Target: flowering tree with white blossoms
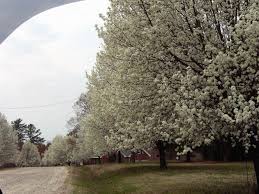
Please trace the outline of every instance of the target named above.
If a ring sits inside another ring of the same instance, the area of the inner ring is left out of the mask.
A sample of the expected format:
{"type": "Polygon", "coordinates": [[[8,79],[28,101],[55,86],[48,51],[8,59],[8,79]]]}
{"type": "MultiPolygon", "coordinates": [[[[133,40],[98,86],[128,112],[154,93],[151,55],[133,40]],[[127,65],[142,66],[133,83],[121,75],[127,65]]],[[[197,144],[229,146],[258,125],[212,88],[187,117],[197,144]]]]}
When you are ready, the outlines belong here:
{"type": "MultiPolygon", "coordinates": [[[[161,164],[161,168],[166,168],[165,157],[165,148],[166,144],[172,142],[173,136],[172,122],[173,117],[170,113],[173,103],[171,99],[171,83],[168,82],[168,78],[175,68],[172,68],[171,57],[167,58],[163,56],[167,49],[161,46],[159,37],[152,31],[156,31],[151,21],[147,19],[146,9],[150,6],[142,1],[112,1],[110,12],[108,14],[109,18],[104,18],[105,24],[105,29],[99,28],[99,34],[105,43],[104,51],[100,52],[97,58],[97,67],[96,76],[105,86],[101,93],[96,93],[98,98],[102,103],[105,99],[105,106],[100,108],[99,103],[92,108],[99,106],[99,110],[104,113],[105,117],[110,119],[109,126],[105,125],[107,143],[115,150],[128,149],[134,150],[144,148],[148,148],[157,146],[160,152],[161,164]],[[137,14],[131,14],[129,10],[133,8],[137,14]]],[[[100,88],[96,87],[97,92],[100,88]]],[[[103,118],[101,116],[98,122],[103,118]]]]}
{"type": "Polygon", "coordinates": [[[51,144],[48,148],[48,149],[45,153],[43,159],[43,164],[48,166],[51,165],[63,165],[76,161],[75,153],[76,147],[76,140],[74,137],[70,136],[62,137],[64,136],[56,136],[53,140],[51,144]]]}
{"type": "Polygon", "coordinates": [[[51,144],[48,148],[44,155],[43,162],[44,165],[64,165],[67,161],[66,145],[66,142],[64,141],[64,137],[60,136],[56,136],[53,140],[51,144]]]}
{"type": "Polygon", "coordinates": [[[73,136],[65,136],[64,139],[66,146],[65,148],[66,152],[67,159],[66,160],[67,163],[70,164],[73,162],[76,162],[75,158],[76,146],[76,138],[73,136]]]}
{"type": "Polygon", "coordinates": [[[35,145],[30,142],[26,142],[23,146],[18,158],[17,163],[18,166],[25,167],[33,167],[40,166],[41,164],[41,158],[39,153],[38,150],[37,146],[35,145]]]}
{"type": "MultiPolygon", "coordinates": [[[[154,0],[150,1],[140,0],[127,0],[123,1],[113,0],[106,18],[104,17],[104,27],[99,28],[99,36],[104,40],[104,48],[97,57],[97,67],[95,79],[104,84],[102,92],[95,92],[97,103],[92,108],[99,107],[99,113],[104,115],[112,121],[105,130],[107,143],[116,149],[136,149],[147,147],[157,146],[160,152],[161,168],[166,168],[164,153],[165,145],[174,142],[181,143],[186,130],[192,131],[192,129],[181,127],[182,120],[186,118],[178,111],[179,107],[184,108],[181,104],[177,103],[181,95],[181,90],[185,90],[182,85],[186,82],[187,86],[196,90],[184,80],[194,76],[198,85],[204,71],[220,52],[225,53],[233,39],[231,35],[232,30],[239,21],[240,17],[250,8],[254,0],[228,1],[175,0],[169,1],[154,0]],[[105,106],[101,105],[105,99],[105,106]]],[[[101,123],[102,117],[93,115],[97,124],[101,123]]],[[[184,145],[186,152],[191,151],[189,144],[193,144],[191,140],[188,144],[184,145]]],[[[212,142],[214,135],[206,139],[206,143],[212,142]]],[[[194,134],[193,138],[202,139],[205,137],[194,134]]],[[[201,125],[196,118],[192,118],[197,125],[201,125]]],[[[102,87],[93,86],[97,91],[102,87]]],[[[192,123],[190,117],[188,123],[192,123]]],[[[219,127],[218,124],[212,127],[219,127]]]]}
{"type": "Polygon", "coordinates": [[[85,96],[87,96],[88,112],[81,118],[80,123],[80,130],[78,134],[76,152],[75,156],[78,162],[79,161],[85,160],[92,156],[99,156],[106,152],[110,150],[105,140],[105,136],[107,135],[109,129],[114,126],[114,117],[111,104],[109,104],[110,94],[110,89],[109,80],[107,76],[104,81],[102,79],[98,79],[97,75],[104,77],[103,70],[98,69],[98,65],[95,70],[93,70],[92,74],[88,76],[88,83],[87,92],[85,96]],[[95,72],[99,71],[98,74],[95,72]]]}
{"type": "MultiPolygon", "coordinates": [[[[110,150],[109,149],[105,140],[105,135],[99,134],[97,133],[101,132],[103,132],[95,127],[93,128],[90,123],[84,123],[87,122],[91,122],[93,121],[89,121],[83,120],[85,121],[81,121],[81,129],[78,134],[78,138],[76,140],[76,146],[74,154],[74,160],[78,162],[89,159],[91,157],[96,156],[100,156],[105,153],[106,153],[110,150]]],[[[86,118],[89,119],[89,116],[86,118]]]]}
{"type": "Polygon", "coordinates": [[[1,113],[0,114],[0,166],[7,164],[15,164],[16,159],[18,151],[17,143],[18,143],[17,135],[7,121],[5,116],[1,113]]]}
{"type": "MultiPolygon", "coordinates": [[[[217,139],[231,135],[234,143],[236,139],[232,135],[236,129],[233,124],[232,132],[226,128],[226,120],[232,120],[226,112],[231,109],[230,102],[226,101],[222,104],[223,99],[236,99],[240,97],[239,101],[243,101],[240,95],[234,96],[235,91],[239,85],[239,78],[236,74],[225,76],[230,70],[236,72],[235,65],[241,64],[242,56],[238,63],[234,59],[242,53],[255,57],[254,53],[245,52],[238,50],[244,46],[245,51],[250,44],[257,41],[257,33],[246,34],[252,29],[256,29],[256,19],[252,19],[252,26],[245,26],[245,22],[242,23],[242,18],[257,12],[253,5],[257,0],[224,1],[180,0],[165,1],[155,0],[150,1],[140,0],[112,0],[107,17],[103,17],[104,21],[104,26],[98,29],[99,35],[104,40],[104,47],[97,57],[96,67],[89,79],[88,87],[89,113],[81,119],[81,137],[78,142],[83,150],[89,149],[87,153],[94,154],[99,153],[110,147],[116,150],[125,149],[137,149],[157,146],[160,152],[161,168],[166,168],[165,157],[165,150],[166,144],[176,142],[182,149],[184,153],[190,152],[195,147],[210,143],[217,139]],[[239,37],[242,31],[252,40],[246,44],[243,39],[244,35],[239,37]],[[235,66],[233,67],[227,67],[229,63],[235,66]],[[229,62],[229,58],[235,62],[229,62]],[[233,98],[227,98],[233,94],[233,98]]],[[[251,136],[251,130],[247,131],[236,133],[251,136]]],[[[247,139],[240,138],[241,142],[247,143],[247,139]]],[[[251,50],[259,50],[254,45],[251,50]]],[[[249,112],[246,107],[245,113],[249,112]]]]}
{"type": "Polygon", "coordinates": [[[176,111],[179,117],[176,124],[179,128],[179,138],[176,139],[177,143],[183,146],[183,153],[204,144],[209,144],[216,139],[230,139],[233,145],[240,144],[245,148],[246,152],[252,152],[258,186],[259,184],[259,141],[258,137],[259,117],[258,113],[259,109],[258,99],[259,91],[259,78],[258,80],[259,71],[259,2],[255,0],[243,14],[239,16],[236,25],[231,28],[229,36],[229,41],[225,51],[220,51],[213,59],[205,61],[208,64],[200,76],[189,69],[187,75],[177,74],[181,85],[178,92],[178,102],[176,107],[176,111]]]}

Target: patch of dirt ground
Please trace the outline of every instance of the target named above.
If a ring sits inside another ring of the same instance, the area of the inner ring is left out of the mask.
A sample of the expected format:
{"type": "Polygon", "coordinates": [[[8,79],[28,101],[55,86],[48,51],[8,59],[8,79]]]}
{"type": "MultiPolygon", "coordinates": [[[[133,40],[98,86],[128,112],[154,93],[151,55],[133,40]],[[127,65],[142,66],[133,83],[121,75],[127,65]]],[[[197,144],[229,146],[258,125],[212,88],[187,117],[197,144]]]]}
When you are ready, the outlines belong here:
{"type": "Polygon", "coordinates": [[[68,171],[66,167],[36,167],[34,168],[26,168],[8,169],[0,171],[0,187],[4,194],[70,194],[70,189],[67,185],[68,171]]]}

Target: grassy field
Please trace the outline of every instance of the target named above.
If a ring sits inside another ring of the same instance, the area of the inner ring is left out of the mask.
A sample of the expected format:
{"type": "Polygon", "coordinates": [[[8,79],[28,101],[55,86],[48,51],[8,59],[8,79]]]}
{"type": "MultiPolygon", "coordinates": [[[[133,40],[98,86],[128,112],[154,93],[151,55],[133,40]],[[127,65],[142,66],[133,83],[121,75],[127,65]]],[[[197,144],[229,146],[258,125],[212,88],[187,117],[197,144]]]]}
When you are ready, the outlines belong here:
{"type": "Polygon", "coordinates": [[[82,193],[97,194],[125,194],[130,193],[165,194],[243,194],[254,193],[255,183],[255,179],[252,164],[240,163],[170,163],[167,171],[160,171],[158,164],[152,163],[144,163],[142,164],[114,164],[98,165],[79,167],[74,167],[70,168],[70,173],[72,178],[71,183],[74,189],[73,193],[76,194],[82,193]]]}

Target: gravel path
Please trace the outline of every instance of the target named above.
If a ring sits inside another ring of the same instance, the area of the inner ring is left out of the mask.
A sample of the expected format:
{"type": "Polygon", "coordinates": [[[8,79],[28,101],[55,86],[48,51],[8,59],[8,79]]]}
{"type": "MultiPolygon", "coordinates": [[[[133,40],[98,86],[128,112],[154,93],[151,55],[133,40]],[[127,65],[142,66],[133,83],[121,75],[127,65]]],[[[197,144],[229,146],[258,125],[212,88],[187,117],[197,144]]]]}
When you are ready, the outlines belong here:
{"type": "Polygon", "coordinates": [[[0,187],[4,194],[66,194],[70,193],[66,191],[65,183],[68,173],[66,167],[46,167],[42,168],[23,168],[3,170],[0,171],[0,187]]]}

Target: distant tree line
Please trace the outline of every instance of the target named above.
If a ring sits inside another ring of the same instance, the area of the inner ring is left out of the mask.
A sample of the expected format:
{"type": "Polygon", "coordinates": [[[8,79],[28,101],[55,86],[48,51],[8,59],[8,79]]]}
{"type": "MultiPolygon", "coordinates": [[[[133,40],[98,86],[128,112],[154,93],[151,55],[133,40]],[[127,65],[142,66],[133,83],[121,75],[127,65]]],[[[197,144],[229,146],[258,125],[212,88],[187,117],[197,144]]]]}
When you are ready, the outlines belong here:
{"type": "Polygon", "coordinates": [[[45,140],[42,136],[40,129],[38,129],[32,124],[26,124],[22,122],[22,119],[18,119],[13,121],[9,124],[5,116],[0,112],[0,167],[4,167],[23,166],[25,167],[30,166],[41,166],[41,159],[43,156],[43,154],[47,148],[47,145],[44,144],[45,140]]]}

